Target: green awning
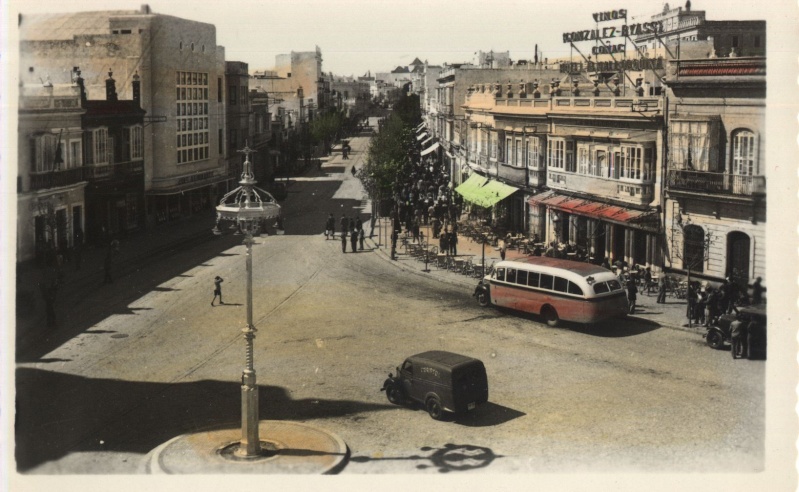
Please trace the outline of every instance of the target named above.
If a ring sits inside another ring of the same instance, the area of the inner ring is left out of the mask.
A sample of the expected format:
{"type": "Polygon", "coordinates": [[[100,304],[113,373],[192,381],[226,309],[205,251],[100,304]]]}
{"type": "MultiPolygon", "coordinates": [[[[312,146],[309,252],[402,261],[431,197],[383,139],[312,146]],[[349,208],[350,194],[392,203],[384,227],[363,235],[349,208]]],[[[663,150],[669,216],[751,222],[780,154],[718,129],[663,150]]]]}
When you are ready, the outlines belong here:
{"type": "Polygon", "coordinates": [[[472,174],[467,181],[456,188],[455,191],[462,195],[465,200],[483,207],[490,207],[515,192],[517,188],[497,181],[491,180],[477,174],[472,174]]]}

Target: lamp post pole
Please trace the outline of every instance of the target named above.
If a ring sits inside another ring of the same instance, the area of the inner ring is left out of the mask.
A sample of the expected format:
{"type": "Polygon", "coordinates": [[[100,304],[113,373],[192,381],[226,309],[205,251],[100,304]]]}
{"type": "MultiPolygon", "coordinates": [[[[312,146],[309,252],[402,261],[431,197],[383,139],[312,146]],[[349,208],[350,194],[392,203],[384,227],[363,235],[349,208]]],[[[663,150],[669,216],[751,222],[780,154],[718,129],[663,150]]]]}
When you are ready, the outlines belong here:
{"type": "Polygon", "coordinates": [[[234,453],[241,458],[255,458],[262,455],[261,443],[259,438],[258,391],[254,361],[253,347],[256,331],[253,321],[252,280],[252,246],[254,242],[253,236],[259,232],[262,221],[280,216],[280,207],[270,194],[255,187],[256,182],[251,167],[250,154],[256,152],[245,145],[245,149],[237,151],[246,155],[239,187],[224,196],[217,207],[217,224],[212,232],[220,234],[218,224],[220,220],[229,220],[236,223],[245,236],[243,243],[246,248],[246,327],[242,330],[246,342],[245,363],[241,378],[241,402],[242,436],[238,447],[234,453]]]}
{"type": "Polygon", "coordinates": [[[246,287],[247,293],[246,297],[247,325],[243,330],[246,343],[246,363],[242,376],[241,394],[242,398],[242,437],[241,444],[238,450],[238,454],[245,457],[256,456],[260,453],[260,444],[258,424],[258,394],[256,376],[254,366],[253,347],[256,330],[253,325],[252,312],[252,245],[254,241],[251,232],[248,228],[244,242],[246,249],[246,287]]]}

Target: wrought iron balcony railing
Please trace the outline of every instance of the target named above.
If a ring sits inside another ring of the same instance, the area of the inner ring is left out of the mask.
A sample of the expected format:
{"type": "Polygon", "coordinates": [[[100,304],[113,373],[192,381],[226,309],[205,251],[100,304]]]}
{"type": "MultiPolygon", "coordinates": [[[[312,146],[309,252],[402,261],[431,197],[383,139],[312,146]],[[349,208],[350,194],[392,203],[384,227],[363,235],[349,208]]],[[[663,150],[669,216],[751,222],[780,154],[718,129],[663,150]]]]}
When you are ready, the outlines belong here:
{"type": "Polygon", "coordinates": [[[734,175],[734,174],[703,171],[685,170],[672,170],[668,170],[666,186],[670,189],[719,194],[751,196],[757,194],[765,194],[765,176],[734,175]]]}

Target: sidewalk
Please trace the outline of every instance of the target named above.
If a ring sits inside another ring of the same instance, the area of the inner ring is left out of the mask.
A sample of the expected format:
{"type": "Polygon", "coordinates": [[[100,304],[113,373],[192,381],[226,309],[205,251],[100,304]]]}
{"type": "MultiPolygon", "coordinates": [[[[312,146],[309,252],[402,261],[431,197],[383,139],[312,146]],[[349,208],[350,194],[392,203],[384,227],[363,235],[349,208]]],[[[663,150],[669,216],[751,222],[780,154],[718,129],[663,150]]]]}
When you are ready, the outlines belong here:
{"type": "MultiPolygon", "coordinates": [[[[104,288],[104,267],[107,248],[85,245],[79,270],[75,257],[69,262],[64,262],[59,271],[54,267],[37,264],[34,260],[16,265],[16,322],[17,340],[35,337],[47,332],[44,301],[40,287],[51,285],[56,278],[60,279],[55,304],[57,313],[65,306],[70,306],[104,288]]],[[[162,224],[120,239],[119,252],[112,267],[112,278],[117,279],[145,265],[162,254],[181,248],[185,248],[215,238],[211,231],[215,223],[215,216],[209,211],[174,223],[162,224]]]]}
{"type": "MultiPolygon", "coordinates": [[[[397,258],[394,262],[390,258],[390,225],[387,219],[380,219],[375,227],[375,236],[368,239],[377,254],[387,261],[410,273],[430,278],[463,288],[471,294],[478,281],[472,277],[438,267],[433,262],[426,265],[429,271],[425,272],[425,264],[405,253],[398,242],[397,258]]],[[[680,330],[703,335],[705,328],[700,326],[687,327],[686,308],[686,301],[667,296],[665,304],[656,304],[656,289],[651,295],[639,292],[635,313],[629,316],[630,319],[638,319],[655,323],[662,327],[680,330]]],[[[483,254],[483,246],[467,237],[459,236],[457,248],[458,257],[471,257],[474,262],[480,262],[483,254]]],[[[501,258],[498,248],[485,245],[485,264],[490,266],[494,262],[498,262],[501,258]]],[[[523,252],[510,248],[506,253],[506,260],[528,257],[523,252]]],[[[425,239],[429,238],[429,226],[422,226],[420,230],[424,233],[425,239]]],[[[434,238],[430,246],[438,246],[438,240],[434,238]]]]}

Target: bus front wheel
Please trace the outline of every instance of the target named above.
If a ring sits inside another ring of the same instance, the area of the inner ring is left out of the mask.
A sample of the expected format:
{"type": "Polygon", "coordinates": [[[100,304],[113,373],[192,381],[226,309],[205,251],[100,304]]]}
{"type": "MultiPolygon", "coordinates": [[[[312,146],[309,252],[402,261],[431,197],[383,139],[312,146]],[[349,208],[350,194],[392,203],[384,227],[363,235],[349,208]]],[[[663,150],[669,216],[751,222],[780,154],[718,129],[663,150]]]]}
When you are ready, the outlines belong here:
{"type": "Polygon", "coordinates": [[[558,326],[560,320],[557,313],[555,309],[550,306],[546,306],[541,313],[548,326],[553,327],[558,326]]]}

